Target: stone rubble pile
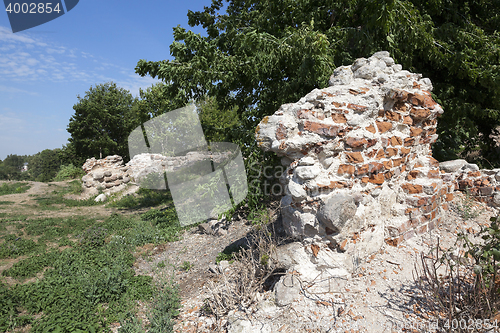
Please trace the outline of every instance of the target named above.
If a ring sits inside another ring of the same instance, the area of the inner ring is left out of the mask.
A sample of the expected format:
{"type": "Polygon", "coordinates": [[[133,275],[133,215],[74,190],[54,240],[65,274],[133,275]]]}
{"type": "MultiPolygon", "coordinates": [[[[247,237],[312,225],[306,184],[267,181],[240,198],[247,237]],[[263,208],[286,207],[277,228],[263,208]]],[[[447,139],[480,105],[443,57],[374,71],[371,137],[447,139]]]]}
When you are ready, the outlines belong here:
{"type": "MultiPolygon", "coordinates": [[[[82,167],[86,174],[82,177],[83,187],[92,195],[96,195],[100,189],[105,193],[110,194],[118,192],[125,189],[125,184],[130,183],[130,168],[124,165],[122,157],[117,155],[113,155],[106,158],[97,160],[94,158],[88,159],[82,167]]],[[[103,201],[102,196],[98,201],[103,201]]]]}
{"type": "MultiPolygon", "coordinates": [[[[210,159],[215,163],[221,163],[227,159],[230,153],[220,153],[202,152],[192,151],[183,156],[170,157],[159,154],[152,154],[146,153],[136,155],[124,166],[122,157],[117,155],[107,156],[106,158],[97,160],[94,158],[88,159],[82,167],[86,174],[82,178],[83,186],[90,195],[96,195],[101,190],[107,195],[123,191],[128,183],[138,185],[148,174],[168,172],[174,171],[184,167],[188,167],[199,161],[210,159]]],[[[101,197],[98,201],[103,201],[101,197]]]]}
{"type": "Polygon", "coordinates": [[[256,129],[256,140],[264,151],[272,151],[283,157],[282,164],[288,167],[281,180],[287,194],[282,198],[282,213],[287,233],[308,243],[319,242],[349,253],[355,249],[364,257],[378,250],[384,241],[392,245],[434,228],[440,223],[443,204],[452,199],[453,186],[441,179],[439,164],[432,156],[431,145],[437,138],[436,132],[437,118],[444,111],[431,97],[432,84],[429,79],[403,69],[383,50],[368,58],[357,59],[353,65],[336,68],[329,82],[330,86],[324,89],[316,89],[295,103],[282,105],[275,114],[264,118],[256,129]]]}

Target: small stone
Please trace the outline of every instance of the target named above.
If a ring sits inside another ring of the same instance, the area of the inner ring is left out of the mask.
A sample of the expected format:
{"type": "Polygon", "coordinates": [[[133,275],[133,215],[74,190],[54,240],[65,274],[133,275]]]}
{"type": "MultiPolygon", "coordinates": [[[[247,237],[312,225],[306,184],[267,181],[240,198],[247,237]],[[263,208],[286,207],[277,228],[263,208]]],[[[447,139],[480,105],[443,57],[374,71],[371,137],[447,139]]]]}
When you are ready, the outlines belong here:
{"type": "Polygon", "coordinates": [[[96,202],[105,202],[107,200],[107,196],[104,194],[100,194],[93,200],[96,202]]]}

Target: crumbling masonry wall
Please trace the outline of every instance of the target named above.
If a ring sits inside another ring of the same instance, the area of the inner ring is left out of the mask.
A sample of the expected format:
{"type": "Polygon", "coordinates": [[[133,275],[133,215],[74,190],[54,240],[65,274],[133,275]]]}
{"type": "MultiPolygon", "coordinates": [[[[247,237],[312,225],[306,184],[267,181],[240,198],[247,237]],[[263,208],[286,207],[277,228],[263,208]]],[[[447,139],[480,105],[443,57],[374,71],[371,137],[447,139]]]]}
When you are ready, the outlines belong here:
{"type": "Polygon", "coordinates": [[[274,115],[264,118],[256,130],[256,139],[262,149],[274,152],[283,157],[282,164],[287,165],[287,169],[281,180],[287,194],[282,198],[282,212],[288,234],[300,237],[307,241],[323,241],[344,251],[352,243],[366,241],[368,253],[384,241],[392,245],[436,227],[441,221],[442,210],[453,197],[454,186],[442,179],[438,163],[432,156],[431,144],[436,141],[437,118],[444,111],[431,97],[432,84],[430,80],[404,70],[391,59],[388,52],[382,51],[367,59],[357,59],[352,66],[338,67],[330,79],[330,86],[324,89],[316,89],[295,103],[283,105],[274,115]]]}

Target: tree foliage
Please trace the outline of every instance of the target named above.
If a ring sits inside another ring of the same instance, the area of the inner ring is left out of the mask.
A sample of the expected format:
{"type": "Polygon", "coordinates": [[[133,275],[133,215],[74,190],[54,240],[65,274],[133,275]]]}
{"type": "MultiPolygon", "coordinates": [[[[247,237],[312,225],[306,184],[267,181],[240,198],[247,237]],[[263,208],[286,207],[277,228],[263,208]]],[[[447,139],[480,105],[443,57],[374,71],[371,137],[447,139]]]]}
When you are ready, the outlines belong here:
{"type": "Polygon", "coordinates": [[[24,156],[12,154],[6,157],[4,161],[0,161],[0,179],[7,180],[25,180],[29,178],[27,173],[22,172],[22,168],[24,163],[28,161],[28,156],[24,156]]]}
{"type": "Polygon", "coordinates": [[[92,157],[98,158],[118,154],[128,161],[128,152],[127,139],[132,129],[140,124],[136,112],[135,100],[128,90],[117,87],[115,83],[109,82],[110,83],[99,84],[89,89],[83,98],[78,95],[78,103],[73,106],[75,113],[71,118],[68,127],[68,131],[71,135],[70,142],[73,146],[77,157],[84,159],[92,157]]]}
{"type": "Polygon", "coordinates": [[[251,146],[253,138],[251,133],[263,116],[273,114],[281,104],[294,102],[313,89],[325,87],[334,67],[352,63],[357,57],[367,57],[376,51],[388,50],[393,58],[406,69],[421,73],[432,80],[436,98],[446,111],[437,125],[440,138],[435,147],[435,156],[440,159],[449,159],[480,146],[484,158],[498,166],[494,142],[488,137],[500,119],[500,78],[499,74],[500,52],[500,3],[495,0],[454,1],[448,0],[380,0],[283,0],[228,1],[225,14],[220,12],[225,4],[223,0],[213,0],[210,6],[199,12],[188,11],[189,26],[201,25],[206,31],[206,36],[199,35],[178,26],[173,28],[174,41],[170,47],[174,60],[153,61],[139,60],[136,69],[137,74],[161,78],[167,84],[163,95],[179,107],[191,100],[196,100],[206,95],[214,97],[226,110],[237,106],[247,133],[241,131],[242,140],[251,146]]]}

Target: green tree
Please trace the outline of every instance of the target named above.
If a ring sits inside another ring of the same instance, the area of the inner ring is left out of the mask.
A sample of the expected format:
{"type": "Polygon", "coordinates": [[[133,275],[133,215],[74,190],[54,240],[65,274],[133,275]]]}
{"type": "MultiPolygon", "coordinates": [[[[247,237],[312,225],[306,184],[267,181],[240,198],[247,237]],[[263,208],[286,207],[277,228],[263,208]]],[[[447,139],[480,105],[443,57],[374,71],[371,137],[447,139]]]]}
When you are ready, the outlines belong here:
{"type": "Polygon", "coordinates": [[[128,153],[127,139],[132,129],[140,124],[135,111],[135,100],[128,90],[117,87],[115,83],[109,82],[110,83],[99,84],[87,91],[85,97],[78,96],[78,103],[73,106],[75,113],[71,118],[67,129],[71,136],[69,141],[74,148],[77,157],[83,160],[91,157],[102,158],[108,155],[112,155],[117,154],[123,157],[126,162],[129,158],[128,153]]]}
{"type": "Polygon", "coordinates": [[[207,37],[198,35],[179,26],[173,28],[175,40],[170,47],[174,60],[153,61],[139,60],[136,69],[137,74],[157,77],[167,83],[164,93],[165,98],[180,106],[190,100],[198,100],[206,95],[212,96],[227,110],[237,105],[245,130],[239,133],[240,140],[245,143],[247,156],[254,152],[253,129],[262,118],[275,112],[281,104],[295,102],[314,88],[324,88],[335,66],[351,64],[357,57],[367,57],[376,51],[388,50],[396,61],[406,69],[421,73],[432,80],[436,99],[446,109],[438,125],[439,140],[435,146],[435,154],[438,159],[449,159],[481,147],[484,158],[499,166],[500,160],[489,135],[500,119],[500,32],[500,2],[493,0],[454,1],[448,0],[301,0],[278,0],[228,1],[226,12],[220,13],[224,0],[213,0],[211,6],[200,12],[188,12],[189,26],[200,25],[206,29],[207,37]]]}
{"type": "Polygon", "coordinates": [[[29,171],[32,177],[37,181],[47,182],[52,181],[55,176],[59,170],[62,164],[62,162],[60,158],[61,154],[61,149],[46,149],[30,157],[29,165],[29,171]]]}
{"type": "Polygon", "coordinates": [[[13,180],[27,180],[30,176],[26,173],[22,172],[22,168],[24,163],[28,161],[28,157],[14,154],[12,154],[7,156],[3,162],[0,161],[0,179],[13,180]]]}

